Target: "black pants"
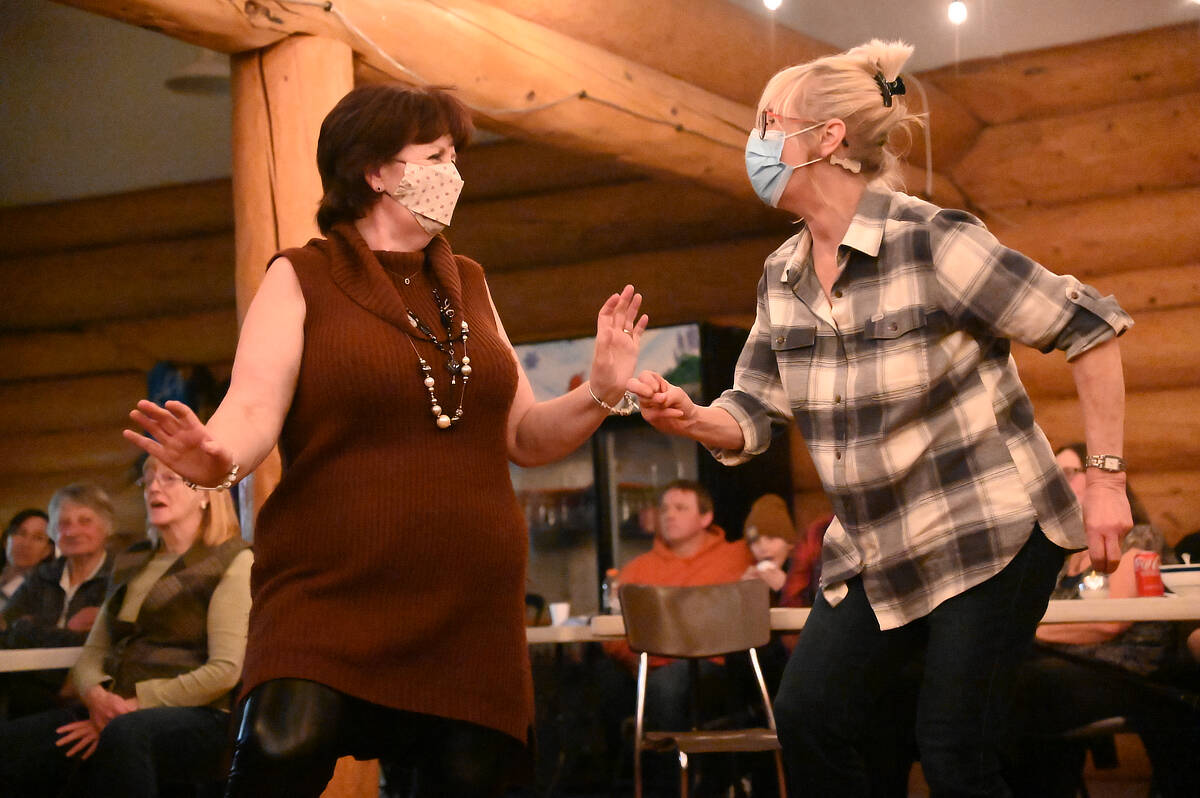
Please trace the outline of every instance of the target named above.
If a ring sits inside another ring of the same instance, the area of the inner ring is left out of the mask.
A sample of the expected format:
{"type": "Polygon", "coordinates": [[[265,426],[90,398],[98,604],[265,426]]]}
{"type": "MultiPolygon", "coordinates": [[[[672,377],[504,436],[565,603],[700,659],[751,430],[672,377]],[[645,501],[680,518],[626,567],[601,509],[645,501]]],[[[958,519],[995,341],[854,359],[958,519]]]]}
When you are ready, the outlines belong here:
{"type": "Polygon", "coordinates": [[[849,594],[834,608],[819,596],[785,672],[775,705],[780,737],[788,764],[789,787],[799,795],[862,797],[873,794],[865,747],[872,738],[869,722],[879,717],[876,708],[906,663],[924,653],[925,666],[917,702],[915,730],[923,768],[933,796],[1011,796],[1002,779],[999,752],[1017,668],[1028,650],[1065,556],[1035,525],[1028,542],[999,574],[939,605],[926,616],[900,628],[881,631],[858,576],[848,583],[849,594]]]}
{"type": "Polygon", "coordinates": [[[389,708],[348,696],[323,684],[299,679],[278,679],[259,685],[244,701],[226,798],[301,798],[320,795],[329,781],[338,757],[350,755],[360,759],[377,758],[413,776],[413,794],[425,798],[482,798],[501,794],[513,769],[523,762],[525,749],[519,741],[498,731],[466,722],[389,708]]]}

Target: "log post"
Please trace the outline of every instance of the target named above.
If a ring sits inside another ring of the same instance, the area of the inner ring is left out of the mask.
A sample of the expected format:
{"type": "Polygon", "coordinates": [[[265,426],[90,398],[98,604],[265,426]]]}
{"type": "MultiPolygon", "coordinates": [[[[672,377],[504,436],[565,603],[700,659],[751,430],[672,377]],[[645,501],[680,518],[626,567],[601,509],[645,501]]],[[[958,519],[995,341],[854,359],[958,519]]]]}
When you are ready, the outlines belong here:
{"type": "MultiPolygon", "coordinates": [[[[351,49],[343,42],[307,36],[293,36],[269,47],[233,56],[233,177],[237,311],[240,324],[262,279],[268,259],[279,249],[302,245],[317,234],[314,216],[322,191],[315,165],[316,143],[321,120],[331,107],[353,87],[353,58],[351,49]]],[[[253,505],[257,509],[277,484],[280,472],[279,456],[275,451],[255,472],[253,505]]]]}
{"type": "MultiPolygon", "coordinates": [[[[317,134],[325,114],[353,85],[353,53],[344,42],[308,36],[293,36],[269,47],[233,56],[233,180],[235,235],[237,312],[240,325],[265,272],[268,259],[280,249],[300,246],[319,233],[315,223],[315,212],[322,192],[315,164],[317,134]]],[[[378,789],[378,764],[349,761],[341,761],[324,795],[330,798],[377,795],[378,789]]],[[[254,471],[253,506],[257,511],[279,481],[280,463],[277,449],[254,471]]]]}

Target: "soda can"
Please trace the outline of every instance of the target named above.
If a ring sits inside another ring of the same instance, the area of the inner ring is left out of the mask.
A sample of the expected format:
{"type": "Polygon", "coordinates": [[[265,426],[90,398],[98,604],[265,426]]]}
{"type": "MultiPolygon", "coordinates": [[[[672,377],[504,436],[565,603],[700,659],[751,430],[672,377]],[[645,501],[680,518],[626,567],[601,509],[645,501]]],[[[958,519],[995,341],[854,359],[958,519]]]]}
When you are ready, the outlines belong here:
{"type": "Polygon", "coordinates": [[[1134,568],[1137,592],[1137,596],[1164,596],[1164,589],[1160,569],[1160,558],[1158,554],[1153,552],[1141,552],[1134,557],[1134,568]]]}

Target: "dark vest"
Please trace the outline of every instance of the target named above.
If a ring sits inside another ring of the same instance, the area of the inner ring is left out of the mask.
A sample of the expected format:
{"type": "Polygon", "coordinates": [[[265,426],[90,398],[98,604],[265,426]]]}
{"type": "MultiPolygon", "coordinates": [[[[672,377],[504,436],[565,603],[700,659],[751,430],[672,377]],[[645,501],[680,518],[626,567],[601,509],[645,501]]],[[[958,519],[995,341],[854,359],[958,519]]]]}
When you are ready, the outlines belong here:
{"type": "MultiPolygon", "coordinates": [[[[249,545],[238,537],[214,547],[199,542],[173,563],[147,593],[135,621],[120,621],[117,617],[124,600],[129,580],[151,560],[158,550],[149,543],[140,543],[118,556],[114,566],[107,615],[112,641],[103,669],[114,679],[112,691],[123,697],[136,696],[136,684],[143,680],[174,677],[197,668],[207,661],[207,614],[211,596],[232,560],[249,545]]],[[[226,695],[213,705],[228,708],[230,696],[226,695]]]]}

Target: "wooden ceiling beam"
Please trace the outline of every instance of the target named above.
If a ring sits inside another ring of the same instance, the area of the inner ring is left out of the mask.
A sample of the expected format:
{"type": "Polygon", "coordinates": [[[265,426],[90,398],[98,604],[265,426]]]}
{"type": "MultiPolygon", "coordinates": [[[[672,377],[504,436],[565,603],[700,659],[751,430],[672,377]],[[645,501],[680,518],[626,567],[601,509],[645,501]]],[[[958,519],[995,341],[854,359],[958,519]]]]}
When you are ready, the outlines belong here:
{"type": "Polygon", "coordinates": [[[954,180],[976,206],[993,211],[1034,202],[1042,204],[1082,200],[1131,192],[1200,184],[1200,93],[1195,92],[1159,99],[1111,104],[1097,110],[988,127],[953,171],[954,180]]]}
{"type": "Polygon", "coordinates": [[[1200,21],[1110,37],[1110,38],[961,63],[924,73],[924,78],[952,96],[987,124],[994,125],[1101,108],[1133,99],[1162,98],[1195,91],[1200,85],[1200,61],[1197,57],[1197,41],[1200,36],[1200,21]]]}
{"type": "Polygon", "coordinates": [[[226,308],[196,313],[82,325],[76,329],[0,334],[0,376],[12,381],[63,376],[79,376],[131,371],[144,372],[160,360],[212,364],[231,359],[235,350],[237,338],[237,324],[233,303],[231,299],[226,308]]]}
{"type": "MultiPolygon", "coordinates": [[[[770,77],[780,69],[835,52],[838,48],[723,0],[688,0],[647,5],[643,0],[574,0],[568,4],[557,0],[486,0],[489,4],[575,39],[595,46],[753,108],[770,77]]],[[[935,169],[946,172],[965,153],[982,125],[966,107],[935,85],[924,83],[932,118],[931,130],[935,169]]],[[[923,167],[926,154],[918,136],[910,154],[911,163],[923,167]]],[[[923,110],[920,94],[915,88],[909,93],[910,106],[915,112],[923,110]]]]}
{"type": "Polygon", "coordinates": [[[525,138],[549,140],[564,148],[611,156],[640,168],[694,180],[734,196],[753,198],[741,156],[753,115],[753,108],[624,57],[520,18],[479,0],[446,0],[435,5],[421,0],[391,0],[384,10],[371,0],[338,0],[336,11],[348,18],[384,52],[393,54],[403,64],[401,69],[349,30],[335,15],[320,8],[252,3],[237,5],[198,0],[62,0],[71,5],[229,52],[261,48],[291,34],[311,34],[348,42],[364,63],[402,80],[456,85],[461,98],[498,126],[518,130],[525,138]]]}
{"type": "Polygon", "coordinates": [[[1142,192],[1046,207],[1008,208],[987,217],[988,226],[1004,244],[1024,253],[1059,273],[1071,273],[1086,279],[1097,275],[1200,261],[1200,235],[1196,234],[1196,209],[1200,207],[1200,186],[1180,189],[1142,192]]]}

